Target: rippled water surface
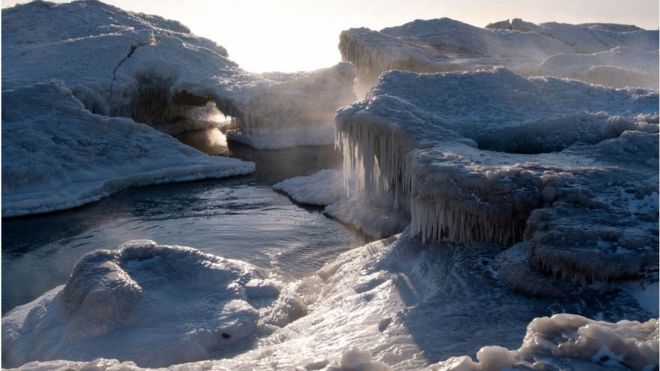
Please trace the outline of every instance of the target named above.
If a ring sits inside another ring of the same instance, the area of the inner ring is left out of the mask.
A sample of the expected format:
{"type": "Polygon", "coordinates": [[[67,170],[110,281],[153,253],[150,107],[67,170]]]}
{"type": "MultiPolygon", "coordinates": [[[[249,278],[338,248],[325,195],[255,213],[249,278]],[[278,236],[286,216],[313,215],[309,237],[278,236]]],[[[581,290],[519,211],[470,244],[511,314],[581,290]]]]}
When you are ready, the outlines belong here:
{"type": "Polygon", "coordinates": [[[3,220],[2,249],[2,309],[3,313],[38,296],[47,290],[64,283],[75,263],[83,254],[99,248],[115,248],[122,242],[133,239],[153,239],[159,243],[186,245],[229,258],[239,259],[269,269],[285,278],[300,278],[313,272],[342,251],[363,244],[362,239],[342,225],[324,216],[319,209],[309,209],[293,204],[286,196],[273,192],[270,187],[274,183],[292,176],[309,174],[321,169],[338,165],[339,157],[332,147],[307,147],[290,150],[257,152],[241,146],[230,146],[230,154],[256,162],[258,170],[253,176],[136,188],[119,193],[95,203],[71,210],[39,216],[3,220]]]}

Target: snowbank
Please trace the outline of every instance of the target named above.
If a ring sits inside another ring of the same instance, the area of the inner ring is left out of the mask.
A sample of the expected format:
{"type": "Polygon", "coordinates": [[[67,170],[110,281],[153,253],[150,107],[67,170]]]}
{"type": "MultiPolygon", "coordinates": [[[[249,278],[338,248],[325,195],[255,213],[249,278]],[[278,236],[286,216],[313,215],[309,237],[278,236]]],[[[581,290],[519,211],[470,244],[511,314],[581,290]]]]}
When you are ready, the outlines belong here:
{"type": "Polygon", "coordinates": [[[326,206],[340,201],[346,198],[346,192],[344,189],[344,179],[343,174],[340,170],[325,169],[309,176],[302,176],[291,178],[276,184],[272,188],[277,191],[285,193],[290,196],[293,200],[299,203],[320,206],[326,206]]]}
{"type": "Polygon", "coordinates": [[[225,259],[185,247],[159,245],[147,240],[137,240],[124,244],[117,250],[97,250],[81,258],[65,285],[55,288],[31,303],[16,308],[2,318],[3,367],[16,367],[33,360],[63,359],[77,361],[89,361],[100,357],[130,360],[143,367],[159,367],[180,363],[229,356],[252,346],[253,342],[305,314],[305,305],[281,284],[269,278],[266,273],[246,263],[225,259]]]}
{"type": "Polygon", "coordinates": [[[467,356],[453,357],[427,369],[441,371],[459,370],[497,370],[510,368],[521,369],[577,369],[592,368],[603,369],[616,368],[642,370],[658,368],[658,320],[652,319],[643,323],[625,320],[615,323],[591,320],[581,316],[570,314],[558,314],[551,317],[536,318],[529,324],[522,346],[516,350],[508,350],[499,346],[484,346],[477,354],[477,363],[467,356]]]}
{"type": "Polygon", "coordinates": [[[91,112],[107,115],[129,117],[170,133],[212,126],[207,117],[198,117],[199,109],[211,102],[225,115],[233,117],[235,129],[245,136],[257,136],[254,141],[243,141],[258,147],[271,148],[301,144],[331,143],[332,135],[321,127],[332,125],[335,109],[353,101],[352,83],[355,72],[350,64],[341,63],[333,67],[312,72],[253,74],[244,71],[228,58],[226,50],[211,41],[194,35],[184,25],[157,17],[129,12],[92,0],[60,4],[36,2],[5,9],[2,13],[4,31],[2,36],[3,90],[30,85],[52,78],[60,79],[91,112]],[[280,129],[288,129],[288,140],[268,142],[269,136],[278,134],[280,129]],[[321,133],[314,143],[310,143],[306,135],[318,127],[321,133]]]}
{"type": "Polygon", "coordinates": [[[3,91],[2,158],[2,211],[3,217],[40,213],[70,208],[94,201],[131,186],[224,177],[252,173],[254,169],[254,163],[221,157],[210,157],[181,143],[172,137],[129,119],[107,117],[90,113],[63,83],[55,80],[30,86],[3,91]]]}
{"type": "MultiPolygon", "coordinates": [[[[491,72],[427,74],[393,71],[384,74],[366,99],[339,111],[337,117],[339,144],[343,150],[345,173],[357,179],[357,191],[373,195],[390,195],[393,207],[410,212],[412,232],[425,241],[488,242],[509,246],[523,240],[528,241],[527,258],[520,268],[531,266],[535,270],[581,284],[639,278],[640,272],[658,265],[657,219],[658,155],[658,95],[644,90],[617,90],[551,78],[522,78],[502,68],[491,72]]],[[[529,280],[530,288],[539,286],[529,280]]]]}
{"type": "Polygon", "coordinates": [[[355,64],[360,85],[358,89],[363,93],[373,86],[380,74],[391,69],[427,72],[470,71],[502,66],[524,75],[547,74],[581,79],[594,83],[602,83],[617,87],[633,86],[658,89],[658,34],[657,30],[643,30],[633,26],[601,24],[574,25],[558,23],[545,23],[537,25],[517,19],[495,23],[484,28],[480,28],[446,18],[428,20],[418,20],[395,27],[391,27],[376,31],[364,28],[349,29],[341,33],[339,46],[343,59],[355,64]],[[642,79],[622,80],[623,73],[609,79],[588,72],[601,66],[614,68],[643,76],[650,76],[649,80],[642,79]],[[557,66],[544,61],[558,54],[581,61],[583,63],[557,66]],[[619,47],[631,51],[622,55],[619,47]],[[618,57],[607,57],[608,53],[618,57]]]}
{"type": "MultiPolygon", "coordinates": [[[[284,289],[260,271],[248,265],[202,254],[190,249],[157,246],[145,247],[137,243],[116,252],[102,251],[89,255],[81,261],[65,288],[18,309],[3,319],[3,349],[11,354],[34,338],[15,329],[22,327],[45,334],[66,332],[74,334],[105,330],[109,331],[77,345],[88,349],[130,330],[126,348],[141,340],[142,358],[157,354],[160,365],[168,363],[162,344],[173,344],[172,356],[191,348],[183,345],[200,341],[199,354],[214,340],[218,342],[212,359],[168,366],[174,370],[206,370],[210,369],[255,370],[271,369],[382,370],[388,365],[397,370],[418,370],[458,354],[474,354],[483,347],[492,344],[512,349],[519,346],[530,321],[529,336],[524,339],[528,363],[534,357],[565,359],[592,357],[591,350],[604,343],[627,362],[645,362],[657,336],[657,322],[652,320],[643,324],[624,322],[617,326],[570,315],[533,319],[568,309],[587,317],[597,316],[606,321],[619,321],[623,318],[647,321],[650,315],[637,306],[627,293],[613,291],[577,293],[568,292],[560,299],[529,298],[513,293],[498,283],[489,266],[500,249],[496,245],[443,243],[441,248],[429,249],[406,233],[347,251],[321,269],[318,273],[284,289]],[[55,314],[74,308],[98,326],[76,326],[72,320],[55,321],[55,314]],[[264,337],[260,329],[274,323],[279,327],[299,313],[296,296],[308,303],[306,315],[264,337]],[[259,340],[248,350],[237,345],[233,353],[221,345],[230,343],[239,333],[259,340]],[[218,312],[226,313],[230,307],[219,304],[226,300],[242,303],[234,317],[226,316],[226,325],[216,321],[218,312]],[[117,299],[138,304],[111,307],[109,312],[88,311],[101,303],[117,299]],[[147,336],[163,328],[167,338],[158,343],[147,336]],[[576,346],[568,347],[577,336],[585,337],[576,346]],[[221,332],[229,332],[232,338],[222,339],[221,332]],[[566,334],[566,339],[552,335],[560,332],[566,334]],[[236,317],[245,318],[245,322],[229,320],[236,317]],[[553,342],[567,343],[558,348],[553,342]],[[48,329],[47,324],[61,324],[48,329]],[[639,338],[635,343],[625,339],[639,338]]],[[[119,367],[120,361],[90,361],[85,362],[57,361],[27,364],[23,369],[81,369],[85,367],[119,367]]],[[[121,367],[134,368],[120,353],[120,343],[110,350],[94,353],[89,357],[111,357],[124,361],[121,367]]],[[[596,358],[588,364],[596,367],[606,361],[596,358]]],[[[34,352],[51,348],[28,348],[34,352]]],[[[36,344],[47,341],[42,335],[36,344]]]]}

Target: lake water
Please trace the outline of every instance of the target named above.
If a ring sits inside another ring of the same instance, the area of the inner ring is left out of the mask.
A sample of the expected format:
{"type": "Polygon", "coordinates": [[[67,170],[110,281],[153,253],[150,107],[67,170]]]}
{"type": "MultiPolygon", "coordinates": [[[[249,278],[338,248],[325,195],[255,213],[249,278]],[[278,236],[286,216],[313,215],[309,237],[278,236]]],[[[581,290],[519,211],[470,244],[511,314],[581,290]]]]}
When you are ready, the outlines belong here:
{"type": "MultiPolygon", "coordinates": [[[[365,240],[341,224],[324,216],[319,209],[302,207],[293,203],[285,196],[271,191],[271,184],[298,175],[307,175],[324,168],[339,167],[341,158],[332,146],[299,148],[273,151],[255,151],[240,145],[232,145],[219,152],[255,162],[258,171],[251,176],[134,188],[119,193],[92,204],[66,211],[29,217],[2,220],[2,314],[17,306],[28,302],[50,289],[65,282],[77,260],[86,253],[101,248],[113,249],[123,242],[133,239],[151,239],[159,243],[192,246],[205,252],[249,262],[263,268],[267,268],[286,279],[300,278],[312,273],[341,252],[363,244],[365,240]]],[[[214,154],[219,148],[202,148],[214,154]]]]}

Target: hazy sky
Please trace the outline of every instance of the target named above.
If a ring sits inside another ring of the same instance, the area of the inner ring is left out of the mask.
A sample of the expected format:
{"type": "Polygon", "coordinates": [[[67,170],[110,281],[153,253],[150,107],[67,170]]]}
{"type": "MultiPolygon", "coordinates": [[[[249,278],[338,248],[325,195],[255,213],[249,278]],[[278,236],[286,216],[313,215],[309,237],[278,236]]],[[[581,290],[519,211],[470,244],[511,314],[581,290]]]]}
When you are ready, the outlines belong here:
{"type": "MultiPolygon", "coordinates": [[[[417,19],[448,17],[478,26],[484,26],[488,23],[505,19],[519,17],[532,22],[555,21],[575,23],[592,22],[612,22],[638,25],[645,28],[658,29],[658,0],[404,0],[170,0],[107,0],[106,2],[124,9],[154,14],[179,21],[188,26],[194,33],[212,39],[227,49],[231,58],[245,69],[256,72],[309,70],[332,65],[340,60],[337,44],[340,31],[352,27],[366,27],[374,29],[398,25],[417,19]]],[[[2,0],[3,7],[26,1],[2,0]]]]}

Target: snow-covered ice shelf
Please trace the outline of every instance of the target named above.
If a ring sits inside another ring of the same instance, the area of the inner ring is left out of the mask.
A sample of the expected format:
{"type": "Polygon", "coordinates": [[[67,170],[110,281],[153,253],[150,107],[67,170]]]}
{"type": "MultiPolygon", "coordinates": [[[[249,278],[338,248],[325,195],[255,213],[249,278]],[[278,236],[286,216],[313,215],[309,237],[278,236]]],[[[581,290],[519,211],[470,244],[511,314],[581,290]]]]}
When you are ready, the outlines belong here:
{"type": "Polygon", "coordinates": [[[2,213],[4,217],[47,212],[69,208],[91,202],[131,186],[250,174],[254,169],[254,164],[230,158],[208,156],[146,125],[136,123],[129,119],[107,117],[93,114],[86,110],[67,87],[59,81],[52,81],[3,91],[3,139],[2,148],[3,166],[2,213]]]}

